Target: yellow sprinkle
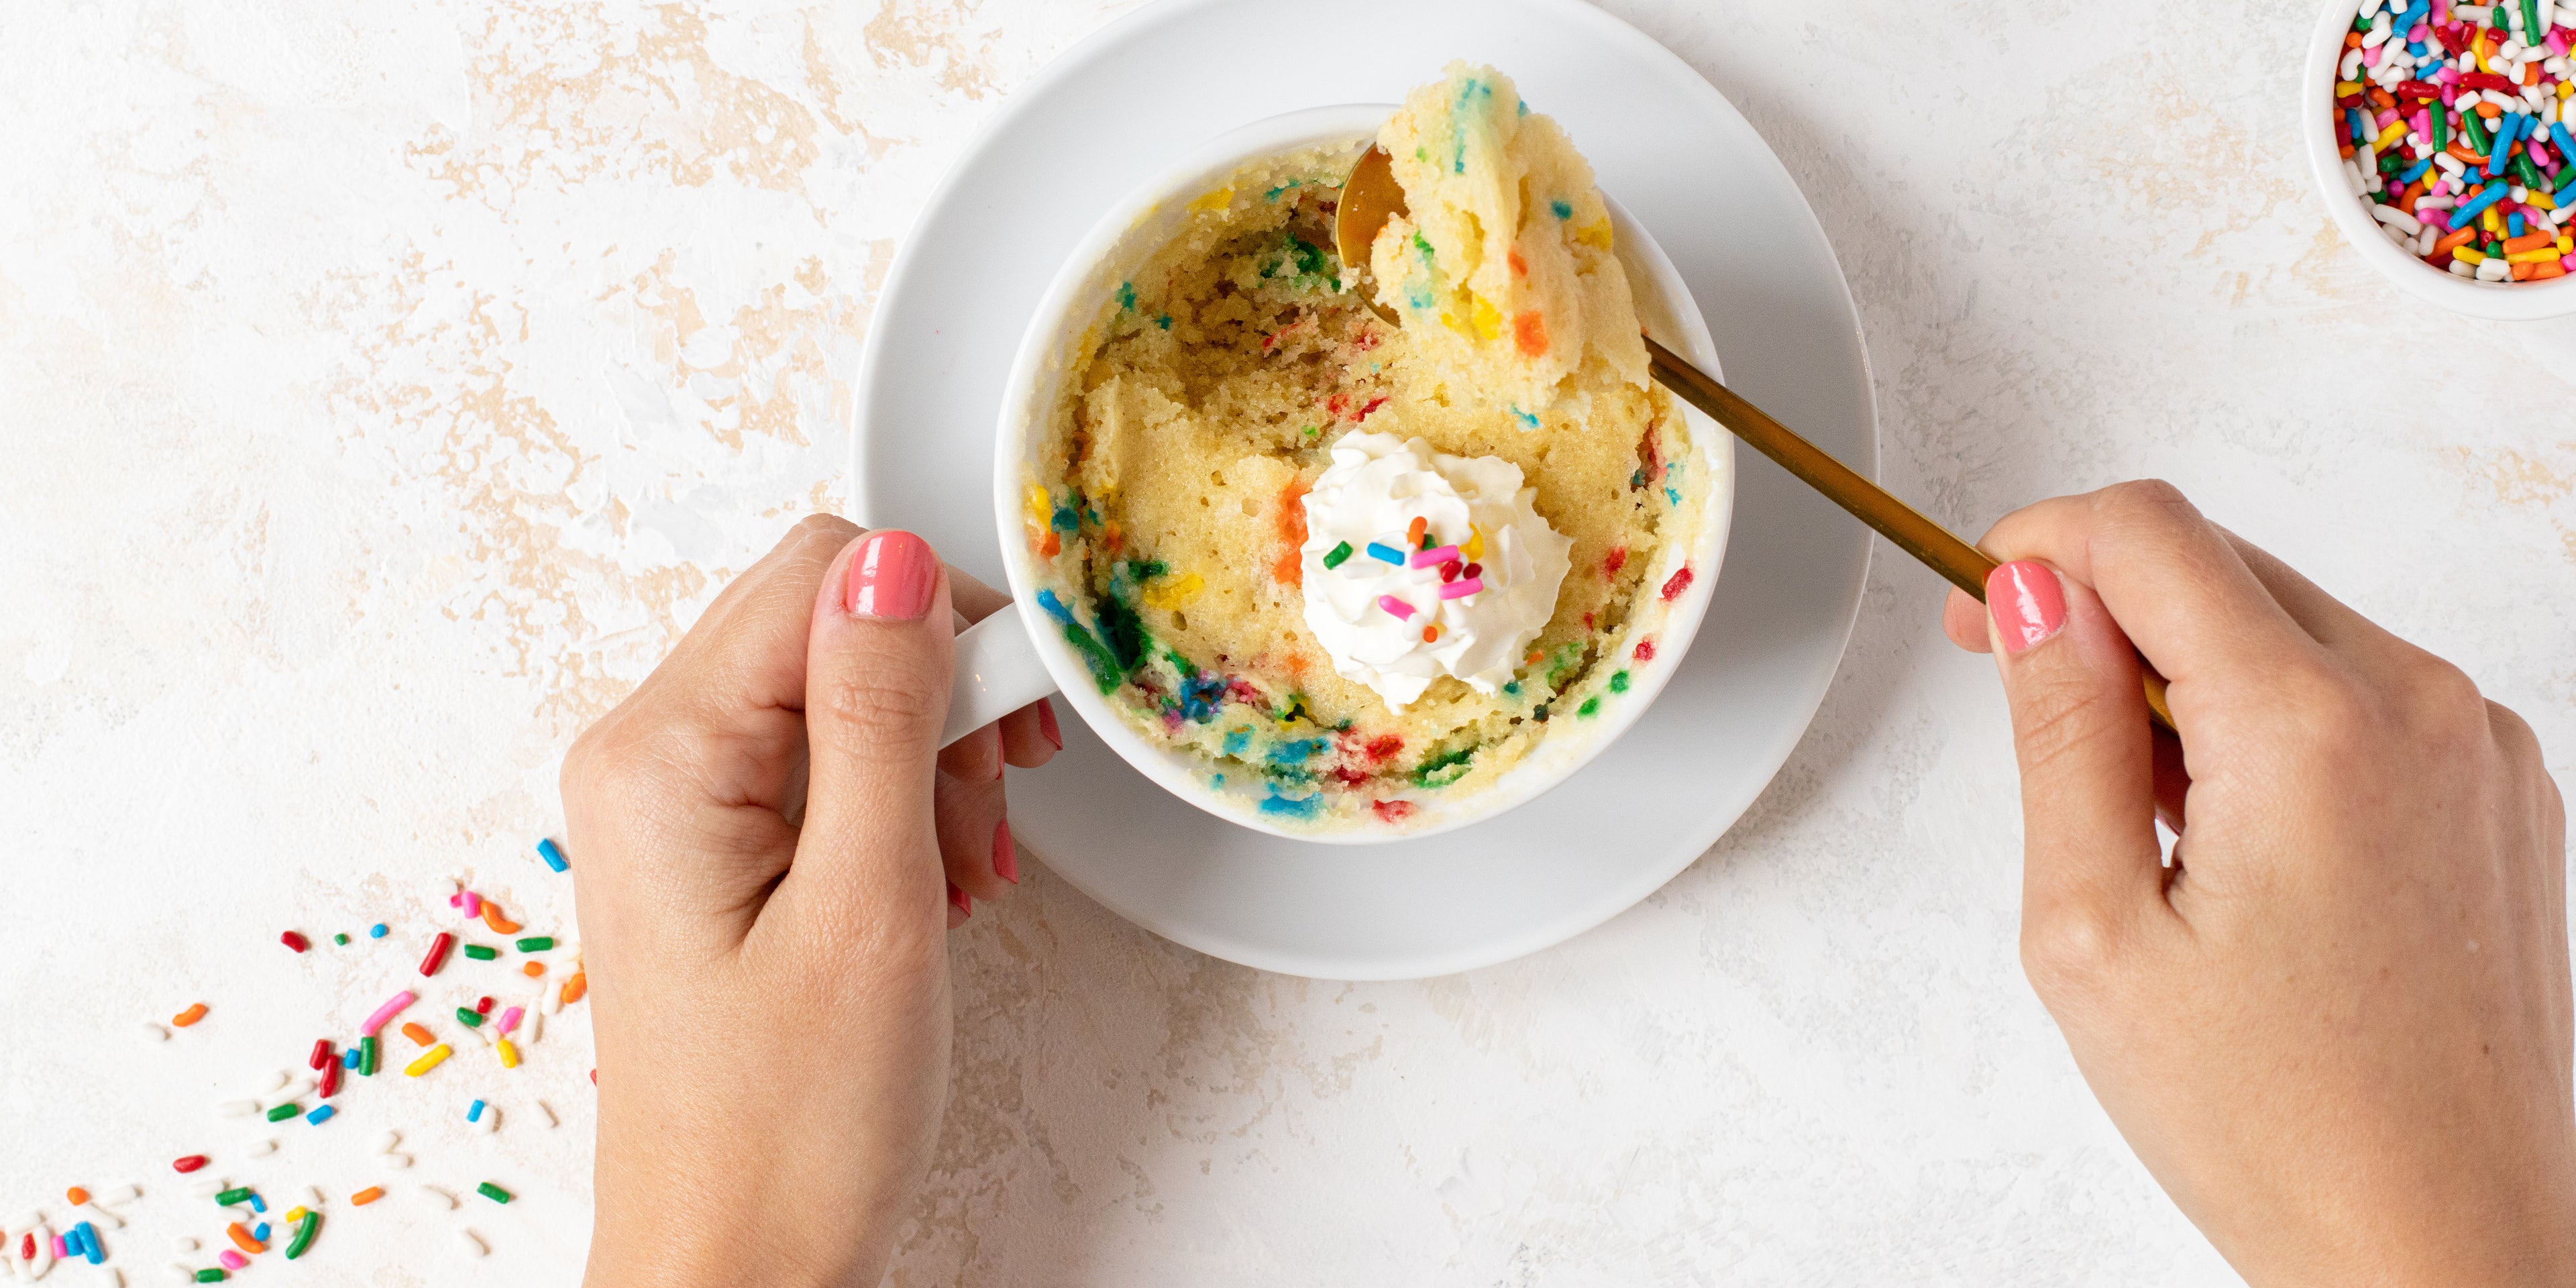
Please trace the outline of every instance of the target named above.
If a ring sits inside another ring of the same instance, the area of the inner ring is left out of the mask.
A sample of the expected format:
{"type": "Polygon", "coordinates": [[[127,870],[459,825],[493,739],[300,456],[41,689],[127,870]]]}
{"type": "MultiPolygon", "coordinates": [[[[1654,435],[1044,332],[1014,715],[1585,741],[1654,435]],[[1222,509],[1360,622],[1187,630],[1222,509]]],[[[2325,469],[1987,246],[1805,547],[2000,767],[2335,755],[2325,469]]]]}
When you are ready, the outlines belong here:
{"type": "Polygon", "coordinates": [[[2509,254],[2505,257],[2508,263],[2529,263],[2556,262],[2562,253],[2553,247],[2543,247],[2534,250],[2509,254]]]}
{"type": "Polygon", "coordinates": [[[1480,340],[1491,341],[1500,335],[1502,324],[1502,314],[1493,304],[1482,297],[1476,296],[1472,322],[1475,333],[1480,340]]]}
{"type": "Polygon", "coordinates": [[[1596,247],[1606,251],[1613,248],[1613,233],[1611,221],[1605,218],[1597,223],[1577,229],[1575,233],[1575,241],[1579,244],[1596,247]]]}
{"type": "Polygon", "coordinates": [[[502,1064],[505,1069],[514,1068],[519,1064],[519,1057],[515,1047],[507,1037],[497,1039],[496,1046],[502,1064]]]}
{"type": "Polygon", "coordinates": [[[429,1049],[405,1067],[404,1071],[407,1076],[418,1077],[445,1060],[452,1052],[447,1044],[441,1043],[429,1049]]]}
{"type": "Polygon", "coordinates": [[[2526,199],[2526,203],[2545,209],[2556,209],[2556,204],[2550,194],[2535,189],[2529,191],[2526,199]]]}
{"type": "Polygon", "coordinates": [[[2403,137],[2408,127],[2402,119],[2393,122],[2373,144],[2375,150],[2385,151],[2396,140],[2403,137]]]}
{"type": "Polygon", "coordinates": [[[1454,313],[1444,309],[1439,315],[1439,320],[1445,328],[1463,335],[1468,333],[1466,327],[1454,313]]]}
{"type": "Polygon", "coordinates": [[[1033,482],[1026,485],[1024,493],[1024,508],[1032,523],[1043,529],[1050,521],[1052,510],[1051,498],[1046,488],[1033,482]]]}
{"type": "Polygon", "coordinates": [[[2453,249],[2452,254],[2455,259],[2475,265],[2484,261],[2488,257],[2466,244],[2453,249]]]}
{"type": "Polygon", "coordinates": [[[297,1206],[288,1210],[283,1217],[284,1222],[291,1224],[298,1222],[307,1214],[307,1209],[301,1206],[297,1206]]]}
{"type": "Polygon", "coordinates": [[[2502,232],[2504,227],[2502,218],[2497,213],[2494,207],[2490,206],[2482,215],[2481,226],[2487,232],[2502,232]]]}
{"type": "Polygon", "coordinates": [[[1187,208],[1194,212],[1218,212],[1228,208],[1234,196],[1234,189],[1230,186],[1211,190],[1191,202],[1187,208]]]}
{"type": "Polygon", "coordinates": [[[1472,562],[1481,559],[1483,551],[1483,545],[1481,529],[1471,524],[1470,538],[1461,546],[1461,552],[1465,559],[1472,562]]]}
{"type": "Polygon", "coordinates": [[[2563,99],[2567,98],[2576,93],[2576,82],[2562,81],[2557,86],[2555,92],[2556,96],[2563,99]]]}
{"type": "Polygon", "coordinates": [[[1204,588],[1205,582],[1199,574],[1189,573],[1175,579],[1148,587],[1139,596],[1147,605],[1166,610],[1179,607],[1197,596],[1204,588]]]}
{"type": "Polygon", "coordinates": [[[2343,97],[2358,94],[2363,90],[2360,82],[2348,81],[2336,82],[2334,97],[2343,97]]]}

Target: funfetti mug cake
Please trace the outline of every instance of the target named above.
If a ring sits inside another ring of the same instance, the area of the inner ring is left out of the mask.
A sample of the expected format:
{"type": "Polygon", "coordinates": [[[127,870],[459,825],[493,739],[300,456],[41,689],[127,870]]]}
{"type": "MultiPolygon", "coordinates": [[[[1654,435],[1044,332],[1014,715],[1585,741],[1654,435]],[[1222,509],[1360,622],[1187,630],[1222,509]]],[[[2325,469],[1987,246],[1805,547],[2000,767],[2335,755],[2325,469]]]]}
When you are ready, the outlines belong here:
{"type": "Polygon", "coordinates": [[[1119,725],[1189,772],[1200,803],[1296,835],[1401,834],[1492,789],[1534,758],[1564,759],[1642,692],[1670,624],[1686,637],[1706,599],[1690,555],[1723,517],[1730,456],[1692,430],[1677,404],[1648,380],[1638,313],[1606,203],[1566,134],[1493,69],[1453,64],[1444,81],[1415,90],[1379,132],[1410,207],[1380,233],[1364,271],[1337,259],[1331,225],[1343,176],[1372,139],[1359,134],[1247,159],[1191,195],[1170,234],[1097,289],[1043,365],[1059,371],[1031,409],[1013,514],[1025,555],[1012,575],[1119,725]],[[1371,297],[1399,313],[1398,327],[1371,312],[1371,297]]]}

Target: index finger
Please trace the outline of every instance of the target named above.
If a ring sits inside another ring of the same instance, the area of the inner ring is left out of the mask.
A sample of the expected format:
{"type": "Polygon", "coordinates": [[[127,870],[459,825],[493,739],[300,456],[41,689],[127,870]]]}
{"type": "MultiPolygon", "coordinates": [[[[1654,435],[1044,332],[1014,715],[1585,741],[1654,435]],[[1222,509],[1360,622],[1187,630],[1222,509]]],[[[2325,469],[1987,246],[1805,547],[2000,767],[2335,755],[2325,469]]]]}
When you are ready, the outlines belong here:
{"type": "Polygon", "coordinates": [[[2043,558],[2089,586],[2151,665],[2171,682],[2170,700],[2180,723],[2188,706],[2206,711],[2262,705],[2284,666],[2321,661],[2323,648],[2285,611],[2220,528],[2205,519],[2177,489],[2161,481],[2142,481],[2040,502],[2000,520],[1979,544],[2000,559],[2043,558]]]}

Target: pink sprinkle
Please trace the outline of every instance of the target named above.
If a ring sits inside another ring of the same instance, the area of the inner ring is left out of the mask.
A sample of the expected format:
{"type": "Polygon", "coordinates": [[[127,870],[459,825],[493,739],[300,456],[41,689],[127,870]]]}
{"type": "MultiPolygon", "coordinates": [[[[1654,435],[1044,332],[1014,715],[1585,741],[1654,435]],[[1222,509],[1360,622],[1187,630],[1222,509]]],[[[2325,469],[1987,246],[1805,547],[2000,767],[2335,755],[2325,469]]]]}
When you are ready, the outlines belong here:
{"type": "Polygon", "coordinates": [[[1417,552],[1409,557],[1409,567],[1416,569],[1435,566],[1461,557],[1458,548],[1453,544],[1417,552]]]}
{"type": "Polygon", "coordinates": [[[2572,273],[2576,273],[2576,253],[2560,257],[2560,263],[2562,268],[2572,273]]]}
{"type": "Polygon", "coordinates": [[[219,1260],[224,1267],[229,1270],[239,1270],[245,1267],[247,1263],[246,1259],[239,1253],[231,1249],[224,1249],[219,1255],[219,1260]]]}
{"type": "Polygon", "coordinates": [[[1444,600],[1460,598],[1478,593],[1483,589],[1482,577],[1475,577],[1444,584],[1440,589],[1440,597],[1444,600]]]}
{"type": "Polygon", "coordinates": [[[2429,37],[2429,24],[2419,22],[2408,32],[2408,43],[2423,44],[2429,37]]]}
{"type": "Polygon", "coordinates": [[[478,916],[481,901],[477,893],[470,891],[461,892],[461,906],[465,915],[470,918],[478,916]]]}
{"type": "Polygon", "coordinates": [[[361,1034],[367,1036],[373,1036],[392,1018],[417,999],[413,992],[406,990],[399,992],[377,1008],[361,1025],[361,1034]]]}
{"type": "Polygon", "coordinates": [[[1382,609],[1402,620],[1409,620],[1415,613],[1414,608],[1407,602],[1391,595],[1382,595],[1377,602],[1382,609]]]}
{"type": "Polygon", "coordinates": [[[2547,35],[2544,43],[2553,56],[2565,57],[2569,47],[2566,38],[2559,30],[2553,28],[2547,35]]]}
{"type": "Polygon", "coordinates": [[[2387,46],[2384,42],[2380,44],[2366,49],[2363,61],[2365,66],[2376,69],[2386,54],[2387,46]]]}
{"type": "Polygon", "coordinates": [[[504,1035],[511,1033],[524,1015],[524,1007],[513,1006],[504,1010],[497,1024],[497,1032],[504,1035]]]}
{"type": "MultiPolygon", "coordinates": [[[[2446,87],[2456,86],[2459,82],[2461,74],[2455,66],[2445,66],[2441,71],[2435,74],[2431,79],[2433,83],[2446,87]]],[[[2445,103],[2450,101],[2446,95],[2445,103]]]]}
{"type": "Polygon", "coordinates": [[[53,1243],[56,1259],[67,1261],[75,1255],[69,1250],[67,1237],[58,1233],[53,1238],[53,1243]]]}

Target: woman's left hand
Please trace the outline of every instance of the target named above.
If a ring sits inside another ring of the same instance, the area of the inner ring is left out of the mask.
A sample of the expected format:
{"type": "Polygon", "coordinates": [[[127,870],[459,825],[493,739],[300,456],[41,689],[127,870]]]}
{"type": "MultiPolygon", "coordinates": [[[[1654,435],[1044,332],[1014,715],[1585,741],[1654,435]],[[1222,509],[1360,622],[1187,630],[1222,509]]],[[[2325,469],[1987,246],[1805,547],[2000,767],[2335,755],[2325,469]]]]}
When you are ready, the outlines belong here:
{"type": "Polygon", "coordinates": [[[1003,794],[1003,765],[1041,766],[1062,744],[1043,700],[940,750],[956,629],[1005,605],[1004,596],[944,567],[920,537],[816,516],[735,581],[638,691],[580,738],[565,761],[563,790],[598,1053],[599,1115],[595,1228],[587,1281],[596,1285],[876,1283],[936,1138],[948,1080],[950,1017],[945,933],[1018,880],[1003,794]]]}

